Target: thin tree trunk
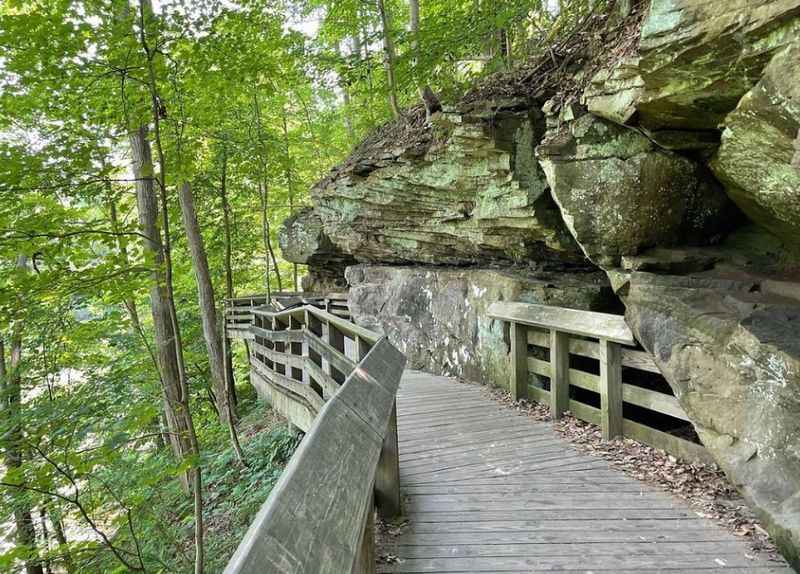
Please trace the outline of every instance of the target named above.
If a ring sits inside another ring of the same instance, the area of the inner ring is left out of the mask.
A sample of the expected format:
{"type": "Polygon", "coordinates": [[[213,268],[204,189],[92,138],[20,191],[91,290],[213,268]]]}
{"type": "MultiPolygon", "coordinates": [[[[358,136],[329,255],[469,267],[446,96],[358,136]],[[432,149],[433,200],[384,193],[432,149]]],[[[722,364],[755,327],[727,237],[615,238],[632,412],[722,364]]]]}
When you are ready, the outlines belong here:
{"type": "Polygon", "coordinates": [[[50,511],[48,515],[53,526],[54,534],[56,540],[58,544],[58,551],[62,559],[64,570],[69,574],[73,574],[75,571],[75,567],[64,530],[61,517],[50,511]]]}
{"type": "Polygon", "coordinates": [[[196,278],[203,331],[209,358],[211,374],[221,423],[228,426],[233,448],[240,463],[244,464],[244,457],[236,432],[232,407],[230,403],[225,367],[223,343],[219,333],[215,299],[205,247],[198,221],[190,184],[185,181],[180,189],[179,198],[183,220],[196,278]]]}
{"type": "MultiPolygon", "coordinates": [[[[142,234],[147,238],[144,242],[146,256],[152,260],[153,270],[151,274],[150,303],[155,336],[157,361],[162,382],[164,401],[164,412],[169,435],[169,442],[176,458],[181,461],[191,450],[187,435],[187,424],[180,407],[182,397],[180,375],[176,350],[175,337],[167,301],[168,297],[163,268],[164,262],[160,228],[158,224],[158,204],[155,191],[154,172],[147,128],[142,126],[130,135],[130,142],[133,155],[133,172],[136,179],[136,189],[139,223],[142,234]]],[[[184,476],[184,487],[188,485],[184,476]]]]}
{"type": "MultiPolygon", "coordinates": [[[[290,215],[294,215],[294,188],[292,164],[292,158],[290,148],[287,121],[286,112],[284,108],[282,111],[282,123],[285,154],[285,172],[287,183],[289,205],[290,211],[290,215]]],[[[299,292],[298,279],[298,264],[293,262],[292,264],[293,276],[293,288],[295,292],[299,292]]]]}
{"type": "Polygon", "coordinates": [[[397,84],[395,75],[396,65],[396,56],[393,41],[391,35],[391,17],[385,6],[384,0],[377,0],[377,6],[381,20],[383,45],[385,56],[384,61],[387,77],[389,103],[395,120],[401,116],[397,96],[397,84]]]}
{"type": "Polygon", "coordinates": [[[258,147],[257,152],[260,170],[260,177],[259,188],[261,205],[262,225],[262,237],[265,249],[266,277],[266,291],[268,299],[271,297],[271,289],[269,273],[270,263],[271,258],[278,285],[278,292],[283,291],[282,280],[273,248],[271,242],[271,234],[269,216],[269,185],[267,179],[267,164],[265,154],[263,147],[263,135],[260,106],[256,92],[254,91],[253,96],[254,108],[257,130],[257,141],[258,147]]]}
{"type": "MultiPolygon", "coordinates": [[[[0,338],[0,393],[3,400],[3,418],[9,422],[9,428],[3,438],[4,464],[7,470],[21,467],[23,462],[23,451],[22,444],[23,436],[21,419],[22,411],[22,379],[21,372],[22,350],[22,332],[19,320],[12,330],[10,338],[10,355],[8,365],[6,362],[4,341],[0,338]]],[[[43,569],[39,559],[33,515],[31,505],[25,493],[20,491],[11,493],[17,545],[28,549],[30,555],[25,561],[25,574],[43,574],[43,569]]],[[[27,256],[19,255],[16,263],[17,269],[27,269],[27,256]]]]}
{"type": "Polygon", "coordinates": [[[192,261],[197,287],[202,327],[209,358],[209,363],[212,381],[220,422],[225,424],[228,418],[227,413],[224,366],[224,358],[221,339],[218,329],[216,304],[204,242],[198,221],[193,195],[189,182],[185,182],[180,186],[179,197],[183,224],[192,261]]]}
{"type": "Polygon", "coordinates": [[[190,454],[196,459],[191,469],[193,497],[195,548],[195,574],[202,574],[204,569],[204,541],[202,483],[202,471],[199,465],[200,449],[190,407],[188,382],[186,373],[180,327],[177,318],[172,275],[171,249],[166,180],[166,163],[160,135],[161,100],[159,96],[155,72],[154,59],[158,52],[153,50],[148,43],[147,24],[153,20],[152,6],[149,0],[139,0],[140,10],[139,40],[147,61],[148,83],[151,99],[151,107],[154,126],[154,138],[159,158],[159,177],[157,181],[160,187],[161,215],[164,236],[163,255],[165,274],[166,304],[173,331],[173,339],[180,386],[179,407],[186,428],[190,454]]]}
{"type": "MultiPolygon", "coordinates": [[[[227,147],[223,147],[221,180],[220,187],[220,192],[223,214],[224,258],[225,291],[227,299],[232,299],[234,295],[232,261],[232,241],[230,207],[227,195],[227,147]]],[[[227,386],[231,403],[234,407],[238,404],[236,393],[232,354],[230,346],[225,339],[227,333],[223,333],[223,341],[226,342],[224,355],[225,361],[225,370],[227,378],[227,386]]],[[[223,315],[223,326],[226,320],[223,315]]]]}
{"type": "MultiPolygon", "coordinates": [[[[40,523],[43,545],[46,555],[49,554],[50,548],[50,536],[46,521],[47,519],[45,508],[40,508],[40,523]]],[[[51,560],[46,557],[43,564],[46,574],[52,574],[51,560]]]]}

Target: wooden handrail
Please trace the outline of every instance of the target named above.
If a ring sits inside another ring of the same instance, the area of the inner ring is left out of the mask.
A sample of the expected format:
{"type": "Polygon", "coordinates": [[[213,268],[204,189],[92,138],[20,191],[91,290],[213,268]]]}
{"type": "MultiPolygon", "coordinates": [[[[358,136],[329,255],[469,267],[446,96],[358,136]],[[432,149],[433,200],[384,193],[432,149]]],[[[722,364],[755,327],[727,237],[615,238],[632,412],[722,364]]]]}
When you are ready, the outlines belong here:
{"type": "Polygon", "coordinates": [[[490,307],[488,313],[490,317],[516,323],[545,328],[552,328],[565,333],[601,338],[621,344],[637,345],[633,335],[622,316],[617,315],[550,306],[515,302],[495,302],[490,307]]]}
{"type": "Polygon", "coordinates": [[[250,343],[251,379],[262,396],[268,397],[276,408],[307,434],[225,569],[226,574],[252,574],[265,572],[328,573],[374,573],[373,512],[375,506],[383,518],[391,518],[400,513],[399,478],[395,397],[406,359],[387,339],[310,304],[278,311],[250,308],[251,323],[236,328],[249,335],[250,343]]]}
{"type": "Polygon", "coordinates": [[[549,404],[551,416],[556,419],[569,410],[577,417],[600,426],[603,438],[610,439],[620,436],[628,436],[666,450],[679,457],[706,462],[711,458],[702,446],[626,418],[622,409],[625,403],[685,421],[690,420],[675,396],[626,382],[623,369],[643,371],[660,375],[660,371],[650,355],[642,351],[623,347],[637,345],[622,316],[518,302],[497,302],[490,305],[488,316],[509,323],[511,349],[510,356],[510,391],[515,400],[528,398],[549,404]],[[598,361],[599,374],[570,366],[571,354],[598,361]],[[572,387],[599,394],[600,408],[583,401],[572,391],[572,387]],[[530,383],[530,373],[549,379],[549,389],[530,383]],[[549,361],[529,353],[529,346],[549,350],[549,361]]]}

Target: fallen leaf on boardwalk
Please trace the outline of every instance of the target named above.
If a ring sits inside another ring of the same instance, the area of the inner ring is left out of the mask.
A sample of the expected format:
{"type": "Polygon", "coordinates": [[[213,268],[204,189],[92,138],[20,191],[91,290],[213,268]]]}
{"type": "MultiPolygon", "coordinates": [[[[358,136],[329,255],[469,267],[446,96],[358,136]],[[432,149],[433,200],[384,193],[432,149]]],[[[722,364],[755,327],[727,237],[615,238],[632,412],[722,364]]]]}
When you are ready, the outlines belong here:
{"type": "MultiPolygon", "coordinates": [[[[767,532],[759,525],[755,516],[735,489],[716,465],[707,465],[685,462],[663,451],[627,438],[603,441],[599,427],[576,418],[569,411],[558,421],[553,423],[554,430],[579,451],[603,458],[614,468],[636,479],[659,487],[686,501],[698,517],[713,520],[737,536],[747,539],[754,553],[764,553],[770,558],[778,558],[778,553],[767,532]]],[[[550,421],[549,406],[525,401],[513,401],[507,391],[487,388],[487,394],[500,403],[540,421],[550,421]]]]}

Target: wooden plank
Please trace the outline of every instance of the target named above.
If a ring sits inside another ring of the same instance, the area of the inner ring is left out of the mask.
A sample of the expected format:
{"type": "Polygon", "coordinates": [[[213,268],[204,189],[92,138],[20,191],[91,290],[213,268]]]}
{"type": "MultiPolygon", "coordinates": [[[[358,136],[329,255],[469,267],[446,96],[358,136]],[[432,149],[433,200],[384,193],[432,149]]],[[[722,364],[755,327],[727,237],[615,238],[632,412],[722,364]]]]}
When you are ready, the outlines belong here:
{"type": "Polygon", "coordinates": [[[601,399],[601,419],[600,423],[603,440],[610,440],[617,437],[622,436],[623,430],[622,426],[623,414],[622,409],[623,405],[621,371],[621,356],[619,344],[605,338],[600,340],[600,372],[599,391],[601,399]]]}
{"type": "Polygon", "coordinates": [[[527,357],[528,356],[526,326],[513,322],[510,326],[511,348],[511,370],[510,391],[513,400],[527,399],[528,376],[527,357]]]}
{"type": "Polygon", "coordinates": [[[714,459],[703,446],[635,422],[625,419],[623,423],[623,431],[626,436],[638,441],[663,450],[683,460],[708,464],[715,464],[714,459]]]}
{"type": "MultiPolygon", "coordinates": [[[[661,374],[653,359],[647,352],[633,349],[622,348],[622,362],[623,366],[635,369],[661,374]]],[[[570,337],[570,354],[581,356],[594,359],[599,359],[599,347],[597,342],[570,337]]],[[[549,333],[545,330],[534,328],[529,328],[528,333],[528,344],[545,348],[550,348],[550,340],[549,333]]]]}
{"type": "Polygon", "coordinates": [[[251,358],[251,367],[270,384],[277,387],[281,387],[284,391],[296,395],[298,399],[301,399],[316,413],[320,411],[323,405],[323,399],[308,385],[306,385],[287,376],[271,370],[254,358],[251,358]]]}
{"type": "Polygon", "coordinates": [[[333,367],[342,373],[346,376],[355,368],[356,364],[348,358],[342,353],[331,347],[319,337],[309,331],[305,331],[306,337],[310,349],[312,349],[324,359],[331,363],[333,367]]]}
{"type": "Polygon", "coordinates": [[[326,373],[322,369],[322,368],[309,358],[306,362],[304,367],[309,374],[310,377],[320,385],[324,392],[324,397],[327,398],[334,395],[340,387],[340,385],[326,373]]]}
{"type": "Polygon", "coordinates": [[[686,421],[690,421],[688,416],[679,404],[676,397],[630,384],[623,383],[623,401],[686,421]]]}
{"type": "Polygon", "coordinates": [[[380,457],[375,477],[375,501],[380,517],[386,521],[393,519],[401,514],[400,482],[398,434],[396,404],[392,408],[392,412],[388,422],[380,457]]]}
{"type": "Polygon", "coordinates": [[[279,330],[275,331],[255,326],[251,326],[250,330],[254,335],[268,339],[274,342],[297,343],[303,341],[303,329],[283,330],[279,330]]]}
{"type": "Polygon", "coordinates": [[[352,574],[374,574],[376,570],[375,532],[374,511],[371,496],[366,505],[366,516],[363,520],[364,526],[360,543],[359,544],[359,551],[356,557],[355,562],[351,570],[352,574]]]}
{"type": "Polygon", "coordinates": [[[625,321],[623,316],[527,303],[497,301],[489,307],[488,315],[492,318],[517,323],[550,329],[554,329],[573,334],[605,339],[622,344],[635,345],[635,340],[625,321]]]}
{"type": "Polygon", "coordinates": [[[569,400],[569,338],[567,333],[552,329],[550,333],[550,412],[552,419],[560,419],[568,408],[569,400]]]}
{"type": "MultiPolygon", "coordinates": [[[[598,392],[599,384],[599,376],[576,369],[569,368],[569,384],[592,391],[598,392]]],[[[551,377],[551,363],[531,357],[528,360],[529,369],[533,372],[542,376],[551,377]]]]}

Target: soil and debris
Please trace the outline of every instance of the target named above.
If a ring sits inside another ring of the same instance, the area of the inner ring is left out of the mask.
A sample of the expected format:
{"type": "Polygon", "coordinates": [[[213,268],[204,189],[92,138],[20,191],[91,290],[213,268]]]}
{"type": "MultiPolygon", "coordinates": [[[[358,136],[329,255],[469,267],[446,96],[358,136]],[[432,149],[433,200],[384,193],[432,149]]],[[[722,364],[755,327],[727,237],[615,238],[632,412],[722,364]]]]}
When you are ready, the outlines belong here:
{"type": "MultiPolygon", "coordinates": [[[[645,12],[646,0],[634,1],[630,14],[624,18],[613,18],[613,2],[609,3],[607,11],[591,12],[570,29],[552,33],[548,48],[508,72],[500,72],[487,77],[463,96],[451,109],[466,115],[489,116],[501,110],[540,108],[546,100],[553,98],[557,108],[579,100],[580,95],[597,72],[638,51],[640,31],[645,12]]],[[[444,143],[448,136],[427,117],[425,106],[421,102],[404,111],[399,119],[389,121],[376,129],[363,140],[342,163],[332,168],[329,174],[315,185],[315,189],[323,189],[338,178],[349,175],[364,176],[379,168],[390,165],[401,158],[423,157],[432,146],[444,143]]]]}

